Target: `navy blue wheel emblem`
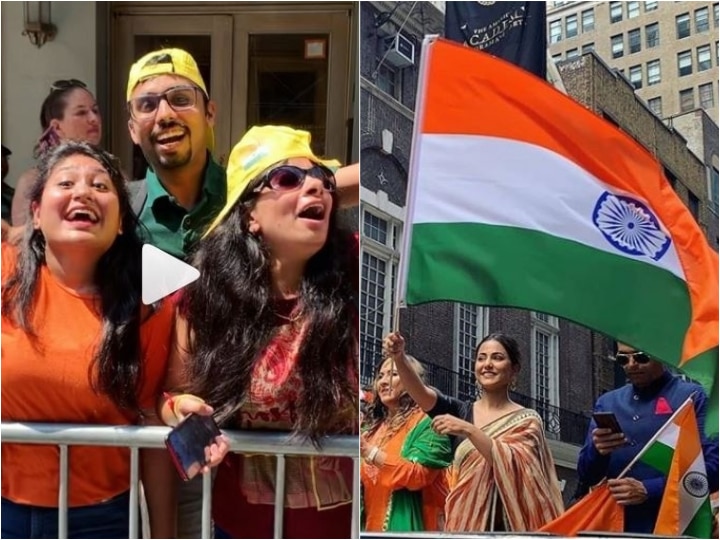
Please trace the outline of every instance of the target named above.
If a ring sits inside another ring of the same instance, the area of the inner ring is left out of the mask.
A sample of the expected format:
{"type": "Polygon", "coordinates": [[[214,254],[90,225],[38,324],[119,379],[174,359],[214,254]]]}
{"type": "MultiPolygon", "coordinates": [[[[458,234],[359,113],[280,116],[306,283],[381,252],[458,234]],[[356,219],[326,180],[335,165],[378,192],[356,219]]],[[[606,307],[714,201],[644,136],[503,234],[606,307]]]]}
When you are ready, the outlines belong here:
{"type": "Polygon", "coordinates": [[[685,475],[682,481],[683,486],[688,493],[693,496],[699,498],[707,497],[709,493],[709,484],[707,478],[707,476],[699,472],[691,471],[685,475]]]}
{"type": "Polygon", "coordinates": [[[610,244],[625,254],[640,256],[646,256],[656,261],[662,258],[670,246],[672,240],[660,227],[658,220],[649,208],[643,203],[631,197],[604,192],[597,202],[593,214],[593,222],[610,244]]]}

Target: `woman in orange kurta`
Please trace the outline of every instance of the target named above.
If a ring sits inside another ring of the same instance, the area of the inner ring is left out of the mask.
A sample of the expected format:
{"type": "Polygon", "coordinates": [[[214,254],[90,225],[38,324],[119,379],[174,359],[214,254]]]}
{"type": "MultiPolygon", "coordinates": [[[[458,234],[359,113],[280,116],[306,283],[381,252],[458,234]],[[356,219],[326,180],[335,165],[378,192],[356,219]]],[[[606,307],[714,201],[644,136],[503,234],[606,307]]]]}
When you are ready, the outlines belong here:
{"type": "MultiPolygon", "coordinates": [[[[444,471],[450,460],[450,442],[448,437],[438,435],[431,429],[430,420],[419,408],[405,391],[391,361],[387,359],[381,366],[375,382],[375,399],[368,414],[368,426],[361,439],[361,453],[365,460],[361,467],[361,478],[363,490],[364,531],[437,531],[443,528],[443,507],[447,490],[444,471]]],[[[422,376],[422,366],[412,358],[412,364],[418,374],[422,376]]]]}

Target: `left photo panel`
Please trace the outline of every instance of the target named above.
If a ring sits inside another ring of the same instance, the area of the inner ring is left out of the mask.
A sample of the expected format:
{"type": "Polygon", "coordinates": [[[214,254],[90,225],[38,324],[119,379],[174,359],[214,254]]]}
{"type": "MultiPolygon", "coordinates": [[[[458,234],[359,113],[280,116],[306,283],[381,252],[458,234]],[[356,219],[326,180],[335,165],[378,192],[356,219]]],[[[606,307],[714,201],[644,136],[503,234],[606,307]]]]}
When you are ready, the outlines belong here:
{"type": "Polygon", "coordinates": [[[358,538],[360,518],[359,447],[359,253],[358,2],[3,2],[1,8],[2,272],[1,377],[2,502],[0,538],[358,538]]]}

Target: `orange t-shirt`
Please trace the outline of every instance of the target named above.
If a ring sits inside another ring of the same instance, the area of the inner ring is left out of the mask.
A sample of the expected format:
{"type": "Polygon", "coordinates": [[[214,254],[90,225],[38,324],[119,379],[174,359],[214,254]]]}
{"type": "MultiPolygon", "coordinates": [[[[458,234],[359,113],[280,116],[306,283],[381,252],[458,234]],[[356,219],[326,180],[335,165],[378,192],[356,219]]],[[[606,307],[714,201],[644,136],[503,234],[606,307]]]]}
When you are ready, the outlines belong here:
{"type": "MultiPolygon", "coordinates": [[[[97,297],[78,295],[59,284],[44,265],[37,286],[32,325],[39,339],[39,347],[34,347],[27,335],[2,313],[1,370],[2,374],[1,417],[3,422],[45,422],[126,425],[134,424],[138,420],[131,413],[118,409],[108,397],[94,392],[89,383],[89,367],[101,336],[102,320],[96,309],[97,297]]],[[[58,506],[59,450],[57,446],[2,444],[2,496],[18,503],[49,507],[58,506]]],[[[80,506],[101,502],[128,490],[130,469],[129,450],[124,448],[69,446],[69,506],[80,506]]],[[[173,313],[171,304],[166,302],[141,326],[142,378],[139,400],[142,409],[153,409],[166,372],[173,313]]],[[[16,247],[2,243],[2,271],[4,283],[14,268],[17,257],[16,247]]]]}

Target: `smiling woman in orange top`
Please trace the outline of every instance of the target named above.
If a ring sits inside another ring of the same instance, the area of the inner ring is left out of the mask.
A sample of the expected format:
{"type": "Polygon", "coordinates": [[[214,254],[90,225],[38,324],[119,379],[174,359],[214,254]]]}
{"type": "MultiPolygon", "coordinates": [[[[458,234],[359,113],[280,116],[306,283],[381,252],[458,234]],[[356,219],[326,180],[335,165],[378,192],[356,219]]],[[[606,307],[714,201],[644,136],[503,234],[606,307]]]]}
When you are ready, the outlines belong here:
{"type": "MultiPolygon", "coordinates": [[[[172,315],[170,307],[140,309],[141,244],[135,232],[136,223],[116,158],[85,143],[70,142],[53,149],[41,162],[37,179],[30,192],[32,219],[27,225],[20,246],[2,243],[2,422],[47,422],[126,425],[140,423],[158,423],[153,407],[166,370],[172,315]]],[[[69,452],[69,492],[68,533],[71,538],[127,538],[129,531],[129,448],[71,446],[69,452]]],[[[57,446],[2,444],[2,538],[57,538],[59,466],[57,446]]],[[[163,450],[141,451],[141,475],[147,495],[153,536],[174,537],[165,492],[173,473],[163,450]]]]}

